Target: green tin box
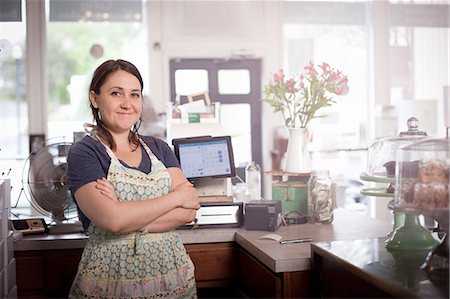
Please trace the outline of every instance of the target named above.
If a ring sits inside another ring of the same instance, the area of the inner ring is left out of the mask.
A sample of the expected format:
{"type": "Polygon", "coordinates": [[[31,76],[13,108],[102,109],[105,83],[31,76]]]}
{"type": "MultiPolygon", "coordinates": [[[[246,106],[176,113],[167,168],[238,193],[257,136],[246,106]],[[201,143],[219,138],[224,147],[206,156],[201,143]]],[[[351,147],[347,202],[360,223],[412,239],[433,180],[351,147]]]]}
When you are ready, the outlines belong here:
{"type": "Polygon", "coordinates": [[[272,184],[272,200],[281,200],[282,214],[286,215],[292,212],[296,212],[304,216],[308,215],[307,214],[307,185],[302,182],[280,182],[272,184]]]}

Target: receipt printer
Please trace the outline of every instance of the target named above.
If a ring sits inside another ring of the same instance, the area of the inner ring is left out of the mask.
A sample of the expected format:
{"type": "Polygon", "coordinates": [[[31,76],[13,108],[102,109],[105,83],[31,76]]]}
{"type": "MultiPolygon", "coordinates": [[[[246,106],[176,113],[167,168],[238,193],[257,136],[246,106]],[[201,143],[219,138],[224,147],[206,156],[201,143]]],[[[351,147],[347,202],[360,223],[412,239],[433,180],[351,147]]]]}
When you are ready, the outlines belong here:
{"type": "Polygon", "coordinates": [[[246,205],[245,203],[244,225],[245,229],[251,230],[255,230],[274,231],[280,226],[282,222],[281,207],[281,201],[275,200],[256,200],[248,202],[246,205]]]}

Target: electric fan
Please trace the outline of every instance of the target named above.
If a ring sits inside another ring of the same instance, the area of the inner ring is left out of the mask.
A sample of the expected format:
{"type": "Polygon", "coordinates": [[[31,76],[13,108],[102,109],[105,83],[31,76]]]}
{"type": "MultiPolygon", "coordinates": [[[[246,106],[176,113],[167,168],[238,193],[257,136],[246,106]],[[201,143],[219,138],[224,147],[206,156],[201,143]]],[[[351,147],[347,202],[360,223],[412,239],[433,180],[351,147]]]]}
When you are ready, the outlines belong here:
{"type": "Polygon", "coordinates": [[[49,140],[37,151],[30,154],[24,166],[22,178],[23,188],[25,194],[33,209],[52,220],[49,226],[50,233],[60,233],[83,232],[82,223],[77,220],[73,221],[77,216],[77,210],[67,186],[67,177],[66,175],[68,151],[73,142],[64,138],[57,138],[49,140]]]}

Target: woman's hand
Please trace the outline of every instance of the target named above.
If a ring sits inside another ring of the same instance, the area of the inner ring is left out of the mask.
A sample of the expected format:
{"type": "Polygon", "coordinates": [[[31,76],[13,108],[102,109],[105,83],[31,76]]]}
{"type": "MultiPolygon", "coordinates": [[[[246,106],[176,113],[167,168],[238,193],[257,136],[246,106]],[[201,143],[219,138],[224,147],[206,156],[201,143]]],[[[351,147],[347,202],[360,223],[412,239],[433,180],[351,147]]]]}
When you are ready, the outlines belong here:
{"type": "Polygon", "coordinates": [[[115,201],[118,202],[118,200],[117,195],[113,186],[106,178],[101,178],[103,179],[97,179],[96,182],[95,188],[99,189],[102,194],[115,201]]]}
{"type": "Polygon", "coordinates": [[[178,206],[183,208],[190,209],[199,209],[200,205],[197,192],[193,185],[188,181],[183,173],[180,168],[176,167],[172,167],[167,169],[171,177],[172,181],[172,188],[171,193],[177,197],[178,201],[178,206]]]}
{"type": "Polygon", "coordinates": [[[180,200],[180,207],[187,209],[193,209],[197,210],[200,208],[200,204],[197,191],[194,187],[190,182],[186,181],[175,188],[173,191],[175,193],[179,196],[180,200]]]}

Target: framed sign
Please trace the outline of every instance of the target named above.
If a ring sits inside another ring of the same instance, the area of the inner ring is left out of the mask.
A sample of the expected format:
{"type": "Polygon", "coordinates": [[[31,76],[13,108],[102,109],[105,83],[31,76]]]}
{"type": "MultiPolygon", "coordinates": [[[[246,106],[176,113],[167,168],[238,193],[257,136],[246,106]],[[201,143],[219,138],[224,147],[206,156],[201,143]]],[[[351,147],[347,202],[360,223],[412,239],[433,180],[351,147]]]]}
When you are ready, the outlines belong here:
{"type": "Polygon", "coordinates": [[[210,106],[211,104],[210,98],[208,92],[207,91],[203,92],[189,95],[187,96],[188,100],[188,102],[192,102],[196,101],[203,100],[205,104],[205,106],[210,106]]]}

